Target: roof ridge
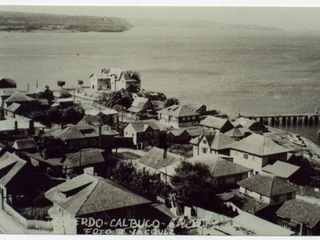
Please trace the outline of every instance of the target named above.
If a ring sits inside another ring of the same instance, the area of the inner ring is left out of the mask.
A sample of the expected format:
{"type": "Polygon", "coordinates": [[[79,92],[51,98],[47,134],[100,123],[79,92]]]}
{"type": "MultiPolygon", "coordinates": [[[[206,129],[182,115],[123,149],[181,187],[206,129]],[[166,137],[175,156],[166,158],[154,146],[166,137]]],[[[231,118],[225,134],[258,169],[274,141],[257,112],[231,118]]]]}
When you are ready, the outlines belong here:
{"type": "MultiPolygon", "coordinates": [[[[97,187],[100,182],[99,179],[96,179],[97,181],[96,185],[92,190],[88,196],[86,198],[82,205],[76,213],[75,216],[77,216],[80,211],[81,211],[83,207],[90,197],[94,191],[97,187]]],[[[90,184],[87,186],[88,187],[90,184]]],[[[88,177],[88,174],[87,175],[88,177]]]]}
{"type": "Polygon", "coordinates": [[[274,183],[275,179],[275,176],[273,175],[271,175],[272,180],[271,183],[270,196],[270,197],[274,196],[272,195],[274,183]]]}

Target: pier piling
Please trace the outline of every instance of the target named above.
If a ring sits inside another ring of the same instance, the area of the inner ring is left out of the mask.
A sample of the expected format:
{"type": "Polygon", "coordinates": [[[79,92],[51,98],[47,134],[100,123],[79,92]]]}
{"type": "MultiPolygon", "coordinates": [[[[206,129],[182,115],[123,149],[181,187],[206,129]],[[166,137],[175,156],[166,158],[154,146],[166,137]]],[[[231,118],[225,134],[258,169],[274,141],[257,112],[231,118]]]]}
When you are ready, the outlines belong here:
{"type": "Polygon", "coordinates": [[[305,116],[304,122],[306,126],[307,125],[309,120],[308,116],[305,116]]]}
{"type": "Polygon", "coordinates": [[[286,123],[286,117],[282,117],[282,125],[285,125],[286,123]]]}
{"type": "Polygon", "coordinates": [[[287,124],[290,125],[291,123],[291,117],[287,117],[287,124]]]}
{"type": "Polygon", "coordinates": [[[297,122],[297,117],[295,115],[292,120],[293,124],[295,125],[297,122]]]}
{"type": "Polygon", "coordinates": [[[268,125],[268,118],[266,118],[268,117],[264,118],[264,125],[268,125]]]}
{"type": "Polygon", "coordinates": [[[309,125],[313,125],[313,118],[314,117],[310,116],[309,121],[309,125]]]}
{"type": "Polygon", "coordinates": [[[275,118],[273,116],[271,119],[271,125],[274,126],[275,122],[275,118]]]}

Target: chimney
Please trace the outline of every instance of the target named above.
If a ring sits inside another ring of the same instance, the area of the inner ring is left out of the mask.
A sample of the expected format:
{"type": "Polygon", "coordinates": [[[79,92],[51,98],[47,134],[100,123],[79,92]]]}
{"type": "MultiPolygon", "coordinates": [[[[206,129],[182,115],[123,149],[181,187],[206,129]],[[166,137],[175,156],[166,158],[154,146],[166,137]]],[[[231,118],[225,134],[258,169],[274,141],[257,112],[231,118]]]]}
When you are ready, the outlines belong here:
{"type": "Polygon", "coordinates": [[[35,133],[34,125],[34,121],[33,120],[29,120],[29,135],[34,135],[35,133]]]}
{"type": "Polygon", "coordinates": [[[18,130],[18,121],[15,121],[14,124],[14,129],[17,130],[18,130]]]}

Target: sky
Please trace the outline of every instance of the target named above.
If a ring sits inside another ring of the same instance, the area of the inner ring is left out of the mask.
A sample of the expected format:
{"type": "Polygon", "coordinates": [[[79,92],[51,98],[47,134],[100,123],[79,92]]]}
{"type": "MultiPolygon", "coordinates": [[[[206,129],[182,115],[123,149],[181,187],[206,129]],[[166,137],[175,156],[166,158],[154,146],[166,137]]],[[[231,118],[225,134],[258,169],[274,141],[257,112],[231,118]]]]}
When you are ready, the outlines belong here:
{"type": "Polygon", "coordinates": [[[106,6],[101,6],[101,0],[90,0],[92,1],[83,0],[77,1],[77,5],[81,4],[92,5],[90,6],[74,6],[76,4],[70,0],[61,2],[57,1],[52,2],[48,1],[26,0],[0,0],[0,11],[13,11],[24,12],[47,13],[69,15],[79,15],[123,17],[127,19],[138,18],[147,18],[178,20],[188,20],[193,21],[197,20],[214,21],[224,23],[246,24],[276,27],[285,30],[302,30],[311,31],[320,29],[320,2],[312,1],[285,1],[279,0],[274,3],[271,1],[264,2],[259,0],[260,6],[256,4],[248,4],[251,1],[236,1],[226,0],[221,3],[221,1],[207,1],[170,1],[161,2],[164,6],[149,6],[159,4],[154,1],[143,2],[142,0],[130,1],[121,0],[116,2],[112,1],[102,1],[106,6]],[[50,6],[36,6],[31,4],[50,4],[50,6]],[[62,4],[67,4],[72,6],[61,6],[62,4]],[[220,2],[220,4],[211,4],[220,2]],[[245,3],[251,7],[245,6],[245,3]],[[111,6],[116,4],[119,6],[111,6]],[[53,5],[60,4],[60,6],[53,5]],[[21,4],[27,4],[27,6],[21,4]]]}

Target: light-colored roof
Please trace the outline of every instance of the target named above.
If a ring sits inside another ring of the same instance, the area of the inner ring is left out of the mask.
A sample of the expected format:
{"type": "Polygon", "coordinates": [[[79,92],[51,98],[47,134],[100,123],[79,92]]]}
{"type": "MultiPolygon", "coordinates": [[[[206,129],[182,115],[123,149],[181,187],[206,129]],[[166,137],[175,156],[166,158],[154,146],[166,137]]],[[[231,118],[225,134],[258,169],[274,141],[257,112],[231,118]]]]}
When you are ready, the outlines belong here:
{"type": "Polygon", "coordinates": [[[36,143],[34,139],[20,139],[15,141],[12,147],[15,149],[23,150],[24,149],[29,149],[36,148],[36,143]]]}
{"type": "Polygon", "coordinates": [[[151,201],[141,196],[134,193],[110,180],[87,174],[83,174],[74,178],[51,189],[45,193],[46,198],[59,206],[74,216],[78,216],[95,213],[118,209],[133,206],[152,203],[151,201]]]}
{"type": "Polygon", "coordinates": [[[96,116],[100,113],[102,113],[106,115],[114,115],[119,113],[119,112],[113,109],[109,108],[102,109],[92,108],[93,109],[86,110],[86,113],[87,115],[96,116]]]}
{"type": "Polygon", "coordinates": [[[250,120],[251,119],[241,117],[241,118],[236,119],[236,121],[231,123],[236,127],[239,127],[240,126],[244,128],[249,129],[254,126],[254,127],[265,128],[265,125],[264,125],[258,121],[250,120]]]}
{"type": "Polygon", "coordinates": [[[233,149],[259,156],[266,156],[275,154],[284,153],[288,152],[288,150],[281,146],[277,144],[269,138],[262,135],[257,134],[253,134],[239,141],[234,143],[229,146],[232,150],[233,149]]]}
{"type": "Polygon", "coordinates": [[[245,135],[245,133],[244,128],[239,127],[235,127],[237,128],[234,128],[224,133],[227,135],[233,137],[244,137],[245,135]]]}
{"type": "Polygon", "coordinates": [[[255,232],[257,236],[290,236],[294,234],[294,232],[290,230],[277,225],[258,217],[252,214],[245,212],[241,211],[240,214],[232,219],[234,221],[234,225],[238,225],[242,226],[247,229],[255,232]]]}
{"type": "Polygon", "coordinates": [[[283,178],[288,178],[296,172],[300,167],[295,165],[280,161],[277,161],[272,165],[269,164],[262,168],[262,171],[273,174],[274,175],[283,178]]]}
{"type": "Polygon", "coordinates": [[[190,143],[196,145],[198,145],[202,140],[204,138],[206,139],[211,149],[216,150],[220,150],[228,148],[231,143],[237,142],[229,136],[222,133],[218,130],[209,132],[203,134],[198,137],[191,140],[190,143]]]}
{"type": "Polygon", "coordinates": [[[30,97],[23,93],[16,91],[16,92],[12,94],[9,98],[5,99],[4,103],[13,102],[18,102],[31,101],[35,101],[35,99],[30,97]]]}
{"type": "Polygon", "coordinates": [[[207,154],[206,155],[202,155],[187,159],[188,162],[194,163],[198,162],[207,165],[210,171],[212,177],[219,177],[226,176],[235,175],[248,172],[252,170],[250,169],[245,167],[227,160],[222,156],[221,155],[207,154]]]}
{"type": "Polygon", "coordinates": [[[299,189],[294,186],[275,176],[267,174],[260,173],[260,174],[252,176],[237,183],[240,186],[268,197],[276,196],[285,194],[288,193],[295,192],[299,189]]]}
{"type": "Polygon", "coordinates": [[[15,103],[13,103],[8,107],[5,109],[11,112],[16,112],[21,106],[21,104],[17,103],[13,102],[15,103]]]}
{"type": "Polygon", "coordinates": [[[149,100],[148,98],[138,97],[136,97],[131,105],[131,107],[134,107],[142,109],[149,100]]]}
{"type": "Polygon", "coordinates": [[[62,102],[74,102],[74,99],[72,98],[60,98],[55,101],[62,102]]]}
{"type": "MultiPolygon", "coordinates": [[[[23,118],[25,119],[19,118],[9,118],[5,120],[0,120],[0,131],[10,131],[15,129],[15,121],[19,122],[18,123],[18,129],[29,129],[29,121],[32,119],[23,118]]],[[[34,122],[34,127],[37,128],[45,128],[46,126],[41,124],[37,122],[34,122]]]]}
{"type": "Polygon", "coordinates": [[[6,186],[13,178],[23,167],[27,162],[23,160],[14,154],[7,152],[5,153],[0,158],[0,170],[1,170],[5,171],[3,176],[0,176],[0,184],[4,186],[6,186]]]}
{"type": "Polygon", "coordinates": [[[169,152],[166,152],[166,158],[164,158],[164,150],[156,147],[153,147],[151,150],[139,159],[139,162],[149,167],[154,169],[159,170],[174,164],[177,162],[179,162],[184,159],[183,157],[169,152]]]}
{"type": "Polygon", "coordinates": [[[193,116],[199,115],[200,114],[194,111],[188,107],[184,105],[174,105],[167,108],[163,109],[157,112],[160,113],[176,117],[180,117],[193,116]]]}
{"type": "Polygon", "coordinates": [[[320,219],[320,205],[319,205],[315,203],[309,203],[309,202],[298,199],[293,199],[288,201],[287,201],[277,210],[276,214],[281,217],[289,219],[299,223],[303,223],[310,226],[312,228],[313,228],[319,223],[320,219]]]}
{"type": "Polygon", "coordinates": [[[66,159],[64,163],[64,167],[65,166],[68,168],[72,168],[76,167],[85,166],[93,164],[105,162],[100,149],[84,149],[74,153],[66,153],[66,159]]]}
{"type": "Polygon", "coordinates": [[[200,126],[201,125],[217,129],[221,129],[223,126],[229,122],[231,124],[228,119],[225,119],[217,117],[212,116],[208,116],[200,122],[200,126]]]}

